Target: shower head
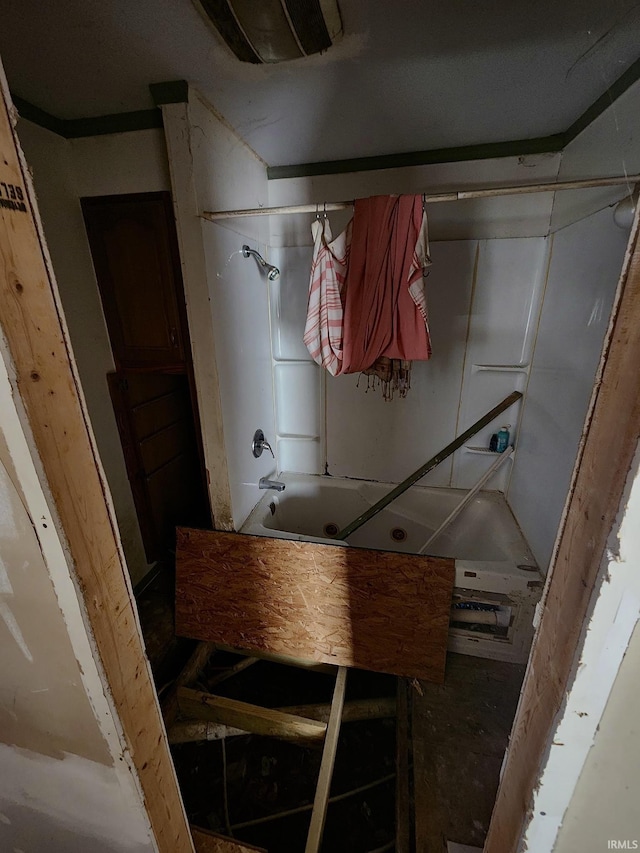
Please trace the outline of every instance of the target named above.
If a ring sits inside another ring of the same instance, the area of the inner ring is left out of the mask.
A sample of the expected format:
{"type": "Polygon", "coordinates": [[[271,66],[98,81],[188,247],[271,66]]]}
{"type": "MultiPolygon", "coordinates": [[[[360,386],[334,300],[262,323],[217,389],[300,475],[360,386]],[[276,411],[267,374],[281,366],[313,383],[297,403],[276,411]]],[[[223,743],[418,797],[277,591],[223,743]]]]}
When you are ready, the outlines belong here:
{"type": "Polygon", "coordinates": [[[257,261],[267,272],[267,276],[270,281],[274,281],[279,277],[280,273],[278,268],[266,262],[262,257],[255,249],[251,249],[246,243],[242,248],[242,253],[244,257],[248,257],[253,256],[257,261]]]}

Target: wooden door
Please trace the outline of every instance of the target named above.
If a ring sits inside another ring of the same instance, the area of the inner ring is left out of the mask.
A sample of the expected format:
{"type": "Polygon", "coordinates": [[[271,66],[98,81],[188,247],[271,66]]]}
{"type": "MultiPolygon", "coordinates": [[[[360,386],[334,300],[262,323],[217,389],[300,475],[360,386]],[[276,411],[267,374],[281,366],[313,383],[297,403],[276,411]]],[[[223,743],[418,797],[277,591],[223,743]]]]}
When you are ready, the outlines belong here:
{"type": "Polygon", "coordinates": [[[92,255],[115,361],[118,368],[134,368],[160,366],[167,368],[184,365],[187,358],[185,337],[183,333],[184,309],[177,243],[170,193],[161,192],[145,194],[88,198],[81,200],[92,255]]]}
{"type": "Polygon", "coordinates": [[[210,526],[211,520],[198,457],[195,425],[192,412],[188,379],[185,374],[167,374],[152,372],[119,371],[108,375],[109,385],[148,561],[160,559],[175,546],[175,527],[187,524],[200,528],[210,526]]]}
{"type": "Polygon", "coordinates": [[[146,553],[148,561],[161,559],[173,548],[176,525],[211,526],[207,486],[174,219],[170,193],[162,192],[82,199],[82,206],[116,368],[108,381],[146,553]]]}

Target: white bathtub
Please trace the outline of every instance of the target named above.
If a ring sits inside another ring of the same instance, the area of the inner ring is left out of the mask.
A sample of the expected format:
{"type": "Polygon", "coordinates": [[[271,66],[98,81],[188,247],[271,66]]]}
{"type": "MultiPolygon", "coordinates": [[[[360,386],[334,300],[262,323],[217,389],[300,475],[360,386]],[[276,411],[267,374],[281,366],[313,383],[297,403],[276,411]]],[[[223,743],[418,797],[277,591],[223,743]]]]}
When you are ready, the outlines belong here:
{"type": "MultiPolygon", "coordinates": [[[[456,565],[454,601],[496,605],[509,612],[509,627],[501,632],[484,626],[459,626],[451,628],[449,650],[504,660],[525,662],[531,640],[533,611],[542,591],[543,581],[532,554],[502,494],[482,491],[428,549],[431,555],[453,557],[456,565]]],[[[287,485],[283,492],[267,491],[243,526],[242,533],[337,544],[333,536],[392,489],[394,485],[323,476],[284,474],[279,479],[287,485]]],[[[348,546],[417,553],[465,494],[464,490],[414,486],[349,537],[348,546]]]]}

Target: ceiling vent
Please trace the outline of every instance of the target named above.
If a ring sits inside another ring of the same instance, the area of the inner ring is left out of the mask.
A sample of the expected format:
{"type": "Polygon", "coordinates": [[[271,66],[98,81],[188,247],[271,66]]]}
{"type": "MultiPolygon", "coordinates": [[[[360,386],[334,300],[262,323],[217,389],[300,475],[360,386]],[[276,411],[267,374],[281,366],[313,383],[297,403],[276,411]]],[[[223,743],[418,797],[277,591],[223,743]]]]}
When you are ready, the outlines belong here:
{"type": "Polygon", "coordinates": [[[342,34],[342,24],[337,0],[194,0],[195,5],[215,27],[231,50],[241,61],[255,63],[275,63],[294,59],[327,50],[342,34]]]}

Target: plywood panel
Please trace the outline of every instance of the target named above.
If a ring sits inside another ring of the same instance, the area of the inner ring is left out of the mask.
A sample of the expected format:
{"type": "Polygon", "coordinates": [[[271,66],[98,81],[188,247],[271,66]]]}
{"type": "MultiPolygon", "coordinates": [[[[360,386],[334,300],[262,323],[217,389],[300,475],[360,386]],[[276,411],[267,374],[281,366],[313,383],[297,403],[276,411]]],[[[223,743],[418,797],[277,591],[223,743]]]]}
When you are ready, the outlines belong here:
{"type": "Polygon", "coordinates": [[[443,682],[450,607],[454,576],[454,560],[209,531],[182,529],[177,534],[176,633],[187,637],[216,642],[251,650],[287,654],[322,662],[443,682]]]}
{"type": "Polygon", "coordinates": [[[191,827],[193,839],[197,853],[267,853],[262,848],[258,848],[202,829],[191,827]]]}

